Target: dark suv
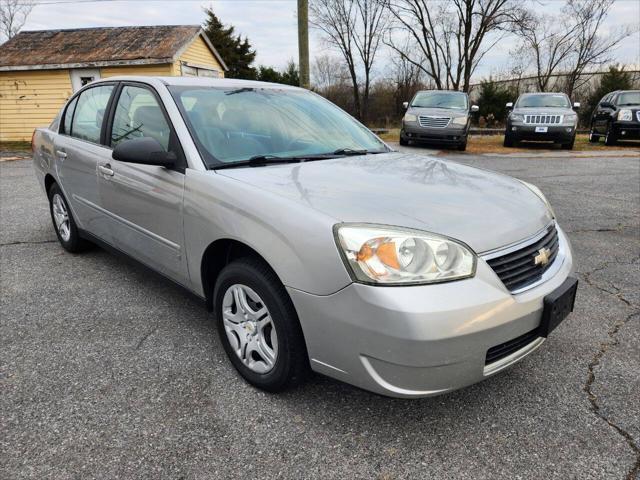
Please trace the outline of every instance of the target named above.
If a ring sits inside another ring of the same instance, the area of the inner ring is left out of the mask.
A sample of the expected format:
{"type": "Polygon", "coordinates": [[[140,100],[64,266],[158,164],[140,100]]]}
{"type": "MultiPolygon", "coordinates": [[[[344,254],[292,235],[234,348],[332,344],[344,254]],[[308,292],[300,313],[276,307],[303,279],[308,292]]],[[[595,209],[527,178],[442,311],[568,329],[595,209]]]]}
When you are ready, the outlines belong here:
{"type": "Polygon", "coordinates": [[[504,147],[511,147],[521,140],[544,141],[549,141],[561,144],[563,149],[572,149],[575,140],[577,121],[577,115],[575,111],[581,106],[577,102],[572,105],[568,96],[562,93],[529,93],[520,95],[515,104],[507,103],[506,107],[510,110],[507,120],[504,141],[504,147]]]}
{"type": "Polygon", "coordinates": [[[599,141],[600,136],[604,136],[606,145],[614,145],[618,140],[633,139],[637,140],[640,139],[640,90],[632,91],[617,91],[609,93],[603,97],[593,112],[591,117],[589,141],[594,143],[599,141]]]}

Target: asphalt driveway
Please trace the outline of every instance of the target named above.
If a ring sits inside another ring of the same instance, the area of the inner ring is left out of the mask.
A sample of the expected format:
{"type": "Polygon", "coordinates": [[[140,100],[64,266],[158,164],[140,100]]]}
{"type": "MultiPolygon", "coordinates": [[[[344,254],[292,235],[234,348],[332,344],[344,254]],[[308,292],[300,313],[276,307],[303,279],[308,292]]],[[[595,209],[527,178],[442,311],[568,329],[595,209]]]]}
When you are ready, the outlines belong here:
{"type": "Polygon", "coordinates": [[[55,240],[44,195],[36,184],[29,161],[0,162],[0,478],[162,478],[185,479],[268,478],[379,479],[540,478],[621,479],[638,477],[640,434],[640,158],[533,158],[465,157],[458,160],[506,173],[539,185],[548,196],[573,243],[580,284],[575,312],[556,330],[541,349],[510,370],[477,385],[440,397],[412,401],[383,398],[316,375],[301,388],[278,396],[262,393],[244,383],[228,363],[205,308],[181,289],[142,268],[98,249],[76,256],[65,253],[55,240]]]}

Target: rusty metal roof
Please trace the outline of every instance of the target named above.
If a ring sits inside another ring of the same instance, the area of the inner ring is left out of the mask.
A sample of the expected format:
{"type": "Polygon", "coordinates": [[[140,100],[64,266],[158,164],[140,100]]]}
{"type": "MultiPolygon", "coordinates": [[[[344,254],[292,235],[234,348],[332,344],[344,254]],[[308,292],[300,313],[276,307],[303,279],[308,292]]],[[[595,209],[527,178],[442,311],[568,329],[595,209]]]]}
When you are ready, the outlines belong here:
{"type": "MultiPolygon", "coordinates": [[[[0,70],[24,70],[54,68],[70,68],[77,67],[167,63],[172,62],[201,31],[200,25],[180,25],[178,26],[145,26],[88,28],[60,30],[22,31],[0,47],[0,70]]],[[[207,42],[215,56],[221,60],[214,47],[207,42]]]]}

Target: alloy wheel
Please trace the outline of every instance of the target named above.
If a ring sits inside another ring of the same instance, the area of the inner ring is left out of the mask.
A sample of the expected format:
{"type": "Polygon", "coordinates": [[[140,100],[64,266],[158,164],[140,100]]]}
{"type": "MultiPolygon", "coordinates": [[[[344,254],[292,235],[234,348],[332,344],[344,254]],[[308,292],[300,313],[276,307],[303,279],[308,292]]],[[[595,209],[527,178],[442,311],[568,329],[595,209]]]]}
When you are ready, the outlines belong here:
{"type": "Polygon", "coordinates": [[[264,302],[254,290],[244,284],[234,284],[227,289],[224,295],[222,303],[222,315],[225,332],[232,348],[244,365],[252,371],[261,374],[267,373],[274,368],[278,353],[278,344],[277,333],[271,316],[264,302]]]}
{"type": "Polygon", "coordinates": [[[68,242],[71,236],[71,232],[69,216],[65,203],[60,194],[55,193],[52,200],[53,210],[53,215],[56,227],[63,241],[68,242]]]}

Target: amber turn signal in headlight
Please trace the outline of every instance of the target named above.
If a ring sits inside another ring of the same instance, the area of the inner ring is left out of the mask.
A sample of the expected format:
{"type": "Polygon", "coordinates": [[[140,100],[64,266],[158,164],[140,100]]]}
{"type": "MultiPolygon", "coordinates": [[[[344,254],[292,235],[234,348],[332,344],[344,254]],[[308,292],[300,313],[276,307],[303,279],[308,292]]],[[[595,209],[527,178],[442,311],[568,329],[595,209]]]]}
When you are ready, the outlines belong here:
{"type": "Polygon", "coordinates": [[[456,240],[430,233],[407,229],[374,225],[360,225],[340,224],[335,227],[336,239],[345,261],[355,281],[373,284],[418,284],[444,282],[473,276],[475,272],[476,257],[469,247],[456,240]]]}

